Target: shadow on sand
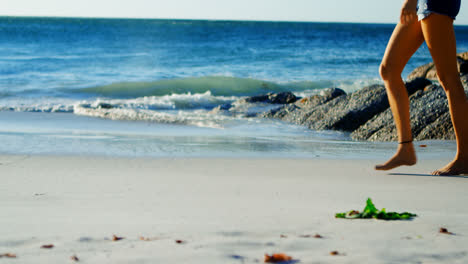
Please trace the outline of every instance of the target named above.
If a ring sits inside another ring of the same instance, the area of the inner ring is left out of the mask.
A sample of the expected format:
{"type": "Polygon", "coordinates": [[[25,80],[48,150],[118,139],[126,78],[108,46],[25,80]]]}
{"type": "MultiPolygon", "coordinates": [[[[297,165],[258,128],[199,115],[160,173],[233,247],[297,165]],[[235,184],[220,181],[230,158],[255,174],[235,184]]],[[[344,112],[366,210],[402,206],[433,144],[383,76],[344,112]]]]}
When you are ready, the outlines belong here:
{"type": "Polygon", "coordinates": [[[402,176],[413,176],[430,177],[436,177],[453,178],[463,178],[468,179],[468,176],[464,175],[452,175],[444,176],[436,175],[426,174],[422,174],[404,173],[390,173],[387,175],[402,176]]]}

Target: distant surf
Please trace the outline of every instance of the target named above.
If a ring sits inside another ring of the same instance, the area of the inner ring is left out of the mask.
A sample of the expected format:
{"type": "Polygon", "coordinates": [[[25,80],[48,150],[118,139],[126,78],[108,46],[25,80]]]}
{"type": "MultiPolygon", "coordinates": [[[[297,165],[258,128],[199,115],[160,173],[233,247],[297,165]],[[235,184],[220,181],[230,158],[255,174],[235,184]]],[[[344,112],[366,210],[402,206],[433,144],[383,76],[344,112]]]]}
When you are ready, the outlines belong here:
{"type": "Polygon", "coordinates": [[[101,86],[73,90],[78,93],[83,93],[114,98],[131,98],[147,96],[164,96],[178,94],[203,94],[208,92],[214,96],[251,96],[273,92],[283,92],[287,91],[302,92],[323,89],[334,85],[331,81],[314,82],[312,81],[290,82],[282,84],[273,82],[248,78],[241,78],[222,76],[209,76],[205,77],[181,78],[176,79],[162,80],[150,82],[124,82],[101,86]]]}

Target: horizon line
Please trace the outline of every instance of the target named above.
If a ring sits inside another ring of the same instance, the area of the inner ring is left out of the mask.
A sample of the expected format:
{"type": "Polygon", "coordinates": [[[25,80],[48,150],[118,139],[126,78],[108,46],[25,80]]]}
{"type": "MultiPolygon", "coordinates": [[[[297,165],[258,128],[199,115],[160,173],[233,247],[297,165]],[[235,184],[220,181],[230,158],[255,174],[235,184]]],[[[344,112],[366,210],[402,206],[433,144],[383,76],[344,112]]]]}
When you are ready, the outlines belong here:
{"type": "MultiPolygon", "coordinates": [[[[6,15],[0,14],[0,18],[53,18],[60,19],[58,18],[67,19],[106,19],[113,20],[111,19],[119,20],[117,19],[140,20],[168,20],[191,21],[210,21],[217,22],[215,21],[224,22],[259,22],[286,23],[325,23],[336,24],[340,23],[345,24],[371,24],[392,25],[396,25],[396,22],[382,22],[360,21],[335,21],[301,20],[274,20],[252,19],[218,18],[186,18],[144,17],[129,17],[121,16],[123,17],[101,16],[103,17],[95,16],[67,16],[45,15],[6,15]]],[[[468,24],[456,24],[456,19],[454,22],[454,26],[468,26],[468,24]]]]}
{"type": "Polygon", "coordinates": [[[331,21],[297,20],[283,20],[243,19],[228,18],[224,19],[212,18],[170,18],[158,17],[160,18],[152,17],[115,17],[101,16],[103,17],[95,16],[66,16],[44,15],[6,15],[0,14],[0,18],[53,18],[60,19],[58,18],[69,19],[106,19],[113,20],[111,19],[119,20],[117,19],[140,20],[168,20],[191,21],[210,21],[217,22],[215,21],[226,22],[262,22],[285,23],[332,23],[365,24],[386,24],[390,25],[397,23],[387,22],[377,22],[341,21],[331,21]]]}

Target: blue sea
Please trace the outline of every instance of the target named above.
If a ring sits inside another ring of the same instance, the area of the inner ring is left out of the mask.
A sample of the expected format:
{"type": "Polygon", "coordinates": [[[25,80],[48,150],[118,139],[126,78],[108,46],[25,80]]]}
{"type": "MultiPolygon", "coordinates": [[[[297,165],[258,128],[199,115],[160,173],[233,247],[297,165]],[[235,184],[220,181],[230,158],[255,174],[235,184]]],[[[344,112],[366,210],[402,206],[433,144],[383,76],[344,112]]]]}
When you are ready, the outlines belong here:
{"type": "MultiPolygon", "coordinates": [[[[324,89],[337,86],[349,93],[371,84],[381,83],[378,73],[379,64],[394,26],[387,24],[316,23],[228,21],[120,19],[0,17],[0,154],[100,155],[134,157],[330,157],[350,157],[386,156],[394,146],[387,143],[353,142],[346,133],[331,131],[312,131],[306,128],[273,120],[252,117],[252,113],[264,111],[275,106],[260,104],[241,104],[236,102],[245,97],[273,92],[290,91],[301,97],[317,94],[324,89]],[[228,114],[211,111],[222,104],[234,104],[234,111],[228,114]]],[[[413,68],[431,61],[427,46],[422,46],[411,59],[403,74],[405,77],[413,68]]],[[[456,26],[458,52],[468,51],[468,26],[456,26]]],[[[428,151],[427,155],[436,155],[454,150],[454,142],[432,142],[439,152],[428,151]]]]}

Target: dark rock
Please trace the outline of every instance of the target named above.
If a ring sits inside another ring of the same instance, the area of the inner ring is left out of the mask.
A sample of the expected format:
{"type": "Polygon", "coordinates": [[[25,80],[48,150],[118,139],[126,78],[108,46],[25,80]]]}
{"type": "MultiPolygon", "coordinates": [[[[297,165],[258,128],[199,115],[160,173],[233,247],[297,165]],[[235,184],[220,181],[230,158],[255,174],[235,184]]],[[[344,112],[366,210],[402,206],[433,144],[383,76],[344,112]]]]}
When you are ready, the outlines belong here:
{"type": "MultiPolygon", "coordinates": [[[[448,112],[448,105],[444,90],[439,86],[431,85],[423,91],[419,90],[410,97],[410,115],[413,137],[418,140],[433,139],[449,139],[453,138],[453,129],[449,118],[444,117],[448,112]]],[[[352,138],[358,140],[381,141],[393,141],[397,140],[397,133],[390,107],[385,111],[371,119],[362,126],[355,130],[351,135],[352,138]]]]}
{"type": "Polygon", "coordinates": [[[431,85],[432,83],[432,82],[425,78],[415,78],[405,84],[408,94],[410,95],[418,91],[418,90],[422,90],[431,85]]]}
{"type": "Polygon", "coordinates": [[[346,95],[346,92],[339,88],[329,88],[331,89],[326,89],[321,92],[320,95],[322,97],[328,100],[339,97],[339,96],[346,95]]]}
{"type": "Polygon", "coordinates": [[[305,123],[309,128],[317,130],[332,130],[351,131],[359,127],[372,117],[388,108],[388,102],[384,86],[380,85],[371,85],[373,86],[366,87],[345,97],[337,97],[342,100],[333,100],[325,104],[318,107],[308,118],[305,123]]]}
{"type": "Polygon", "coordinates": [[[388,101],[386,97],[385,88],[379,85],[375,85],[360,90],[350,95],[346,95],[341,89],[328,89],[321,94],[302,99],[295,104],[286,106],[282,108],[273,110],[264,114],[263,117],[278,118],[287,122],[303,125],[315,130],[334,130],[351,131],[357,128],[375,115],[385,110],[388,106],[388,101]]]}
{"type": "Polygon", "coordinates": [[[296,102],[298,99],[293,93],[289,92],[283,92],[281,93],[273,94],[269,96],[269,99],[271,103],[276,104],[288,104],[296,102]]]}
{"type": "Polygon", "coordinates": [[[261,95],[249,97],[245,99],[245,102],[250,103],[261,103],[282,104],[288,104],[293,103],[297,101],[297,97],[291,92],[282,92],[280,93],[269,93],[265,95],[261,95]]]}
{"type": "MultiPolygon", "coordinates": [[[[370,120],[389,109],[389,105],[384,85],[371,85],[348,95],[343,90],[336,88],[324,90],[321,94],[301,99],[295,103],[271,110],[263,114],[262,117],[267,118],[276,118],[284,121],[307,126],[309,128],[315,130],[337,130],[351,132],[359,128],[370,120]]],[[[423,90],[432,83],[424,78],[417,78],[406,84],[408,93],[414,97],[422,96],[423,90]]],[[[388,125],[384,120],[378,121],[376,127],[366,127],[366,133],[360,132],[364,135],[356,136],[357,139],[366,139],[388,125]]],[[[390,114],[389,120],[393,121],[390,114]]]]}
{"type": "Polygon", "coordinates": [[[262,117],[267,118],[275,118],[285,120],[283,121],[299,124],[304,124],[305,120],[307,119],[317,106],[324,104],[341,96],[345,96],[346,94],[344,91],[338,88],[330,88],[332,89],[327,89],[321,92],[321,94],[308,97],[302,99],[293,104],[286,105],[280,108],[270,110],[262,115],[262,117]]]}
{"type": "Polygon", "coordinates": [[[419,140],[440,139],[441,140],[455,140],[455,135],[452,124],[451,120],[450,113],[447,111],[436,119],[436,120],[421,130],[421,132],[417,135],[416,139],[419,140]]]}
{"type": "Polygon", "coordinates": [[[459,68],[460,75],[461,74],[463,75],[468,73],[468,61],[462,61],[464,62],[460,63],[459,68]]]}
{"type": "Polygon", "coordinates": [[[300,113],[298,112],[303,112],[302,109],[295,104],[291,104],[280,108],[273,109],[267,112],[262,114],[260,117],[266,118],[270,118],[285,119],[292,115],[298,115],[299,117],[300,113]]]}
{"type": "Polygon", "coordinates": [[[263,102],[261,103],[268,101],[269,97],[269,94],[264,94],[266,95],[262,95],[252,96],[244,99],[245,102],[250,103],[256,103],[263,102]]]}
{"type": "Polygon", "coordinates": [[[100,102],[97,107],[98,108],[105,109],[109,109],[113,108],[113,105],[106,103],[104,103],[100,102]]]}

